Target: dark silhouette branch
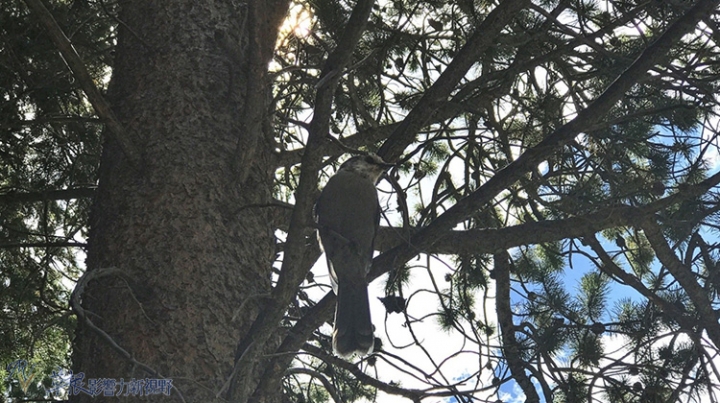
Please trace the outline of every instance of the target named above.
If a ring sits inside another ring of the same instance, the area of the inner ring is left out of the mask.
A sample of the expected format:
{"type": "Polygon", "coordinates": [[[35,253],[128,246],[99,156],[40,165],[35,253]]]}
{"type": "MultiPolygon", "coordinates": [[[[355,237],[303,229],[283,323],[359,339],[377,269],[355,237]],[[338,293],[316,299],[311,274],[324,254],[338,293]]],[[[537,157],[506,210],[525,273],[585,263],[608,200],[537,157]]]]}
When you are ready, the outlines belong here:
{"type": "Polygon", "coordinates": [[[97,114],[105,124],[110,134],[118,143],[124,154],[133,165],[137,165],[140,160],[140,155],[128,132],[124,128],[117,119],[109,104],[98,89],[80,57],[67,37],[50,12],[40,0],[25,0],[26,4],[31,8],[46,29],[50,37],[57,47],[97,114]]]}
{"type": "MultiPolygon", "coordinates": [[[[375,143],[388,137],[399,124],[398,122],[360,131],[342,138],[341,140],[344,145],[355,149],[375,143]]],[[[277,157],[276,166],[288,166],[300,163],[305,152],[305,148],[299,148],[299,149],[281,152],[277,157]]],[[[346,153],[338,144],[329,141],[323,143],[318,147],[318,151],[323,155],[331,157],[336,157],[346,153]]]]}
{"type": "Polygon", "coordinates": [[[386,393],[405,397],[414,401],[419,401],[425,392],[415,389],[406,389],[383,382],[372,377],[364,373],[357,365],[328,354],[320,348],[309,344],[305,344],[302,349],[319,358],[329,364],[333,366],[341,368],[351,373],[360,381],[364,384],[372,386],[386,393]]]}
{"type": "MultiPolygon", "coordinates": [[[[402,239],[403,230],[398,228],[380,227],[375,244],[377,249],[391,251],[376,258],[369,279],[375,279],[387,271],[385,265],[388,259],[385,255],[400,248],[411,248],[417,253],[461,254],[466,253],[493,253],[519,246],[549,242],[572,238],[578,238],[610,228],[622,226],[638,226],[647,215],[655,213],[683,201],[698,197],[720,183],[720,172],[697,184],[685,186],[682,192],[678,192],[641,207],[622,205],[611,206],[586,215],[564,219],[535,222],[530,222],[500,229],[478,229],[463,231],[450,231],[430,244],[426,243],[419,245],[409,243],[415,238],[415,234],[408,240],[402,239]]],[[[414,229],[416,234],[421,234],[425,229],[414,229]]]]}
{"type": "Polygon", "coordinates": [[[684,289],[695,306],[700,316],[710,338],[716,346],[720,346],[720,326],[718,323],[718,316],[714,311],[706,292],[698,283],[695,275],[690,268],[685,266],[677,257],[668,244],[662,232],[662,228],[657,223],[653,217],[646,217],[641,226],[658,259],[667,269],[684,289]]]}
{"type": "Polygon", "coordinates": [[[539,403],[540,399],[534,386],[525,371],[526,364],[522,358],[520,345],[515,336],[515,328],[510,299],[510,272],[511,266],[509,254],[505,251],[494,254],[494,269],[496,288],[496,307],[504,355],[513,378],[521,388],[526,396],[526,402],[533,403],[539,403]]]}
{"type": "Polygon", "coordinates": [[[674,305],[658,296],[656,293],[646,287],[639,278],[632,274],[628,273],[617,265],[607,253],[601,245],[594,235],[583,238],[586,243],[594,250],[603,265],[598,265],[598,269],[607,274],[621,283],[631,287],[657,306],[664,312],[668,314],[676,321],[684,327],[689,329],[693,327],[692,321],[683,314],[683,312],[674,305]]]}
{"type": "Polygon", "coordinates": [[[308,375],[320,381],[325,389],[330,395],[334,402],[338,403],[342,403],[344,401],[339,394],[338,391],[327,378],[325,375],[317,371],[306,368],[298,367],[293,368],[286,369],[286,374],[301,374],[308,375]]]}
{"type": "Polygon", "coordinates": [[[531,3],[527,0],[504,0],[491,11],[456,55],[448,66],[428,90],[423,95],[419,101],[378,151],[378,155],[387,161],[395,161],[414,140],[417,133],[430,119],[434,113],[442,104],[465,76],[470,68],[481,59],[481,55],[488,49],[495,45],[498,36],[517,14],[531,3]]]}
{"type": "Polygon", "coordinates": [[[0,194],[0,204],[19,203],[26,203],[42,201],[63,200],[68,200],[93,197],[95,193],[95,187],[84,187],[82,188],[71,188],[67,189],[29,192],[11,192],[0,194]]]}
{"type": "Polygon", "coordinates": [[[0,243],[0,249],[23,248],[53,248],[72,247],[76,247],[85,248],[89,245],[87,243],[77,242],[32,242],[4,243],[0,243]]]}

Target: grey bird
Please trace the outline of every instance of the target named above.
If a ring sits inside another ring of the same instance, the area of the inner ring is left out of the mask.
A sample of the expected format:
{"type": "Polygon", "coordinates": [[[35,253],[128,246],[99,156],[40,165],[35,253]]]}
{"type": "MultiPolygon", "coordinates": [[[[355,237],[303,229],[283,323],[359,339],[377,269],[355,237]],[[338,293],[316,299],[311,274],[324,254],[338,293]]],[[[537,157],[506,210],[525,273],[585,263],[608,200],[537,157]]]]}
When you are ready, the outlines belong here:
{"type": "Polygon", "coordinates": [[[366,277],[371,267],[374,240],[380,217],[380,209],[375,185],[384,171],[393,165],[385,163],[378,155],[370,154],[351,158],[344,163],[323,189],[315,207],[319,235],[327,260],[333,289],[337,296],[337,301],[332,341],[334,353],[342,357],[349,357],[356,353],[362,357],[372,351],[374,339],[370,313],[366,277]]]}

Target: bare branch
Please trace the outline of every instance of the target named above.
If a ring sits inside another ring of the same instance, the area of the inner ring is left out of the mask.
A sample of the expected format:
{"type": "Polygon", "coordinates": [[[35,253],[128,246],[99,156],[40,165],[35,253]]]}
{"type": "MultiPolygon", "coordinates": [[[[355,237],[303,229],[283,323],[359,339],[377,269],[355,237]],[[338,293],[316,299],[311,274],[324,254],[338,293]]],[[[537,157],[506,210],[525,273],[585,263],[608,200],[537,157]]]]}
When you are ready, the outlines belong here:
{"type": "Polygon", "coordinates": [[[30,192],[11,192],[0,194],[0,204],[19,203],[27,203],[40,201],[61,200],[68,200],[84,198],[90,198],[94,196],[95,191],[95,187],[85,187],[81,188],[71,188],[59,190],[54,190],[30,192]]]}
{"type": "Polygon", "coordinates": [[[0,243],[0,249],[23,248],[53,248],[72,247],[76,247],[85,248],[89,245],[87,243],[67,241],[65,242],[36,242],[14,243],[0,243]]]}

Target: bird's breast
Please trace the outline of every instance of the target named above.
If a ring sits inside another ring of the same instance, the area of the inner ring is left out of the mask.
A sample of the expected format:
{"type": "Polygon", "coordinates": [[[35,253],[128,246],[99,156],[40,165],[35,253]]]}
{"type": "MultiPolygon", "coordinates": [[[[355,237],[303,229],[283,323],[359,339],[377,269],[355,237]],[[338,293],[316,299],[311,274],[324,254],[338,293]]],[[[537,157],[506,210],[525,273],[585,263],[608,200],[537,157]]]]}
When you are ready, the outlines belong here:
{"type": "Polygon", "coordinates": [[[379,207],[378,202],[377,191],[374,184],[368,180],[355,174],[339,172],[330,179],[321,194],[316,205],[316,210],[319,226],[329,229],[358,244],[358,246],[371,245],[375,234],[379,207]]]}

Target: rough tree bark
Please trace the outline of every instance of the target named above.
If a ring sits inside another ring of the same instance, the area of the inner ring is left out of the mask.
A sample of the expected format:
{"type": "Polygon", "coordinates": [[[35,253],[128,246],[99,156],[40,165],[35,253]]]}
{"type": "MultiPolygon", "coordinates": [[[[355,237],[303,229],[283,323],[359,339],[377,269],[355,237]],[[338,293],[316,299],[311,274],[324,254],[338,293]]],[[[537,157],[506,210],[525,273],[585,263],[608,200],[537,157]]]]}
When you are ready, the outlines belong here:
{"type": "MultiPolygon", "coordinates": [[[[142,155],[140,165],[133,166],[122,153],[117,142],[107,138],[103,153],[100,178],[91,223],[88,271],[91,281],[75,295],[83,302],[74,346],[73,369],[89,378],[169,378],[187,402],[214,402],[234,368],[235,348],[257,314],[264,295],[270,290],[270,266],[275,254],[270,209],[264,207],[271,199],[273,167],[272,156],[272,135],[262,123],[268,91],[265,76],[278,28],[289,4],[283,0],[244,3],[220,0],[203,2],[192,1],[152,2],[131,0],[122,2],[118,44],[109,95],[114,111],[142,155]],[[101,329],[112,339],[112,343],[97,330],[101,329]]],[[[179,401],[178,394],[152,396],[159,401],[179,401]]],[[[72,401],[89,401],[93,398],[79,393],[72,401]]]]}

